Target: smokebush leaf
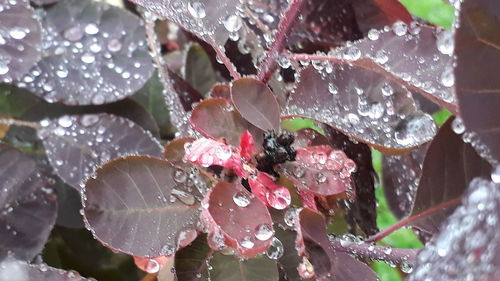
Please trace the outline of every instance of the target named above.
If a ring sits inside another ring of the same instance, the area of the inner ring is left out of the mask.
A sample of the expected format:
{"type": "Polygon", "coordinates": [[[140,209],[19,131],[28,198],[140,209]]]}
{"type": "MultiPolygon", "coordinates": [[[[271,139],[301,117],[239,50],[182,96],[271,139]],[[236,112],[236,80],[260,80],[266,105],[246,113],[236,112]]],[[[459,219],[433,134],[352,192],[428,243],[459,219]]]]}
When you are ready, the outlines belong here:
{"type": "Polygon", "coordinates": [[[270,130],[279,130],[280,126],[280,111],[278,103],[274,95],[267,85],[253,78],[242,78],[232,82],[231,91],[231,98],[235,107],[244,118],[257,127],[265,131],[270,130]]]}
{"type": "Polygon", "coordinates": [[[422,176],[415,197],[415,201],[410,216],[416,216],[419,218],[411,225],[430,233],[438,233],[441,224],[452,211],[455,206],[459,203],[460,198],[470,182],[474,177],[483,176],[489,176],[491,171],[491,167],[488,162],[481,158],[470,144],[463,142],[460,135],[455,134],[452,129],[452,118],[442,126],[435,139],[431,142],[424,160],[422,171],[422,176]],[[422,213],[432,211],[426,215],[421,215],[422,213]]]}
{"type": "Polygon", "coordinates": [[[182,232],[194,230],[198,220],[199,192],[190,190],[186,184],[187,174],[166,161],[142,156],[130,156],[109,162],[96,171],[96,175],[88,180],[84,190],[83,197],[86,224],[103,244],[113,249],[129,254],[142,257],[154,257],[173,254],[182,241],[182,232]]]}
{"type": "Polygon", "coordinates": [[[23,261],[16,260],[11,258],[7,258],[0,262],[0,280],[4,281],[11,280],[20,281],[18,280],[29,281],[91,281],[96,279],[88,279],[81,276],[74,271],[68,271],[47,266],[46,264],[29,264],[23,261]]]}
{"type": "Polygon", "coordinates": [[[210,280],[217,281],[260,281],[264,280],[275,281],[279,281],[279,274],[276,262],[268,258],[264,255],[249,259],[241,259],[235,256],[220,254],[222,253],[215,253],[210,260],[210,264],[213,268],[210,272],[210,280]]]}
{"type": "Polygon", "coordinates": [[[324,70],[320,72],[311,66],[302,69],[300,82],[290,98],[287,110],[289,114],[312,118],[323,122],[360,141],[389,152],[395,152],[407,149],[428,141],[435,135],[436,127],[431,116],[418,110],[410,93],[406,88],[396,83],[389,81],[380,73],[353,65],[338,63],[326,67],[331,67],[331,75],[324,70]]]}
{"type": "Polygon", "coordinates": [[[493,158],[500,161],[500,146],[498,142],[500,138],[500,112],[498,108],[500,101],[500,81],[497,74],[500,69],[500,39],[498,35],[500,31],[500,3],[496,1],[479,0],[475,1],[463,1],[460,10],[460,25],[456,31],[455,39],[456,43],[455,52],[457,66],[455,72],[456,89],[459,102],[460,115],[468,129],[478,134],[480,140],[487,145],[493,158]]]}
{"type": "Polygon", "coordinates": [[[184,68],[184,77],[187,82],[192,86],[200,93],[205,96],[216,82],[215,70],[213,69],[211,61],[208,55],[200,45],[194,44],[188,50],[185,61],[184,68]]]}
{"type": "Polygon", "coordinates": [[[427,153],[428,143],[406,154],[398,155],[387,155],[383,157],[383,179],[384,193],[388,204],[391,210],[397,218],[401,218],[407,216],[410,212],[413,205],[419,182],[422,175],[422,168],[426,151],[427,153]]]}
{"type": "Polygon", "coordinates": [[[38,135],[42,141],[46,150],[47,156],[56,173],[66,182],[78,190],[83,181],[94,172],[97,167],[109,160],[126,155],[147,155],[161,157],[162,153],[162,148],[156,139],[130,120],[112,115],[106,114],[89,114],[80,116],[71,116],[67,115],[54,119],[40,121],[41,127],[38,131],[38,135]]]}
{"type": "Polygon", "coordinates": [[[139,18],[124,10],[105,3],[85,0],[70,0],[59,3],[48,9],[42,23],[44,29],[46,33],[44,37],[44,57],[22,80],[19,85],[25,87],[50,102],[61,102],[72,105],[98,105],[123,99],[142,87],[154,71],[145,41],[145,30],[139,18]]]}
{"type": "Polygon", "coordinates": [[[439,276],[440,280],[486,280],[491,281],[500,279],[500,241],[498,231],[499,227],[500,201],[500,185],[481,178],[476,178],[471,182],[467,191],[462,199],[462,203],[444,223],[441,231],[420,253],[413,273],[407,280],[412,281],[420,281],[439,276]]]}
{"type": "Polygon", "coordinates": [[[218,182],[209,192],[203,202],[204,208],[201,215],[202,220],[209,232],[209,239],[215,242],[214,246],[221,247],[228,246],[236,249],[237,253],[244,257],[251,258],[264,251],[269,247],[274,233],[272,225],[272,219],[266,206],[262,202],[240,184],[236,183],[218,182]],[[220,241],[216,238],[222,235],[220,241]]]}
{"type": "Polygon", "coordinates": [[[0,82],[11,82],[19,78],[27,72],[41,57],[42,38],[41,29],[41,25],[34,13],[27,0],[12,1],[2,0],[0,3],[0,22],[2,23],[0,27],[0,82]]]}
{"type": "Polygon", "coordinates": [[[164,158],[173,164],[179,167],[186,168],[192,165],[183,160],[186,153],[185,148],[186,145],[193,142],[196,139],[188,137],[181,138],[175,139],[170,142],[165,146],[164,151],[164,158]]]}
{"type": "Polygon", "coordinates": [[[179,281],[210,280],[207,261],[211,257],[212,251],[207,243],[207,235],[200,235],[190,245],[178,251],[175,255],[175,272],[177,277],[179,281]]]}
{"type": "Polygon", "coordinates": [[[6,257],[9,253],[19,259],[26,260],[31,260],[41,252],[55,223],[57,212],[57,205],[55,196],[48,187],[49,186],[47,177],[39,170],[34,160],[20,151],[5,144],[0,144],[0,163],[2,163],[0,170],[0,226],[0,260],[6,257]]]}
{"type": "Polygon", "coordinates": [[[216,139],[223,138],[231,145],[236,147],[239,146],[241,135],[247,130],[253,135],[257,144],[261,144],[263,139],[263,132],[243,118],[234,108],[230,101],[220,98],[214,98],[205,100],[198,104],[193,110],[190,122],[194,129],[204,136],[207,137],[216,139]]]}

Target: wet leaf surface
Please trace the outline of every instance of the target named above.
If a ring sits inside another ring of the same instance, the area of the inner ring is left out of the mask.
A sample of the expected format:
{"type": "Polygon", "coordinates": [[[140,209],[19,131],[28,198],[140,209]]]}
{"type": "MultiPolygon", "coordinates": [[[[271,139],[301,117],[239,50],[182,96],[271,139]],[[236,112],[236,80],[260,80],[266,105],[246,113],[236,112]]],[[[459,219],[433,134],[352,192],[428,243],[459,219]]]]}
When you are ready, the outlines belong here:
{"type": "Polygon", "coordinates": [[[481,141],[488,146],[490,157],[500,161],[500,146],[498,142],[500,138],[499,129],[500,111],[497,110],[500,103],[500,82],[497,78],[500,67],[500,3],[483,0],[476,1],[463,1],[460,10],[460,25],[455,34],[456,45],[455,52],[457,66],[455,70],[456,89],[459,102],[460,115],[468,129],[477,133],[481,141]]]}
{"type": "Polygon", "coordinates": [[[216,82],[215,70],[213,69],[211,61],[208,55],[200,45],[192,45],[188,50],[185,60],[184,69],[184,77],[187,82],[191,85],[200,93],[205,97],[212,87],[216,82]]]}
{"type": "Polygon", "coordinates": [[[412,97],[406,88],[389,81],[382,74],[357,67],[340,63],[318,68],[324,70],[318,71],[312,66],[306,67],[301,73],[301,79],[295,91],[290,97],[287,114],[312,118],[325,123],[353,138],[382,150],[390,152],[396,152],[417,146],[432,139],[437,130],[432,117],[418,110],[412,97]],[[353,81],[352,77],[357,77],[353,81]]]}
{"type": "Polygon", "coordinates": [[[243,280],[248,281],[262,281],[260,280],[278,281],[279,279],[278,269],[275,261],[271,260],[265,256],[259,256],[251,259],[243,260],[235,256],[228,255],[224,255],[220,253],[215,253],[209,263],[214,268],[210,272],[210,280],[217,281],[239,281],[243,280]]]}
{"type": "Polygon", "coordinates": [[[433,211],[423,216],[411,224],[429,233],[435,233],[439,232],[441,223],[452,213],[454,208],[459,202],[460,198],[472,179],[479,176],[489,176],[491,171],[491,167],[488,162],[481,158],[471,146],[471,145],[462,141],[461,136],[456,134],[452,129],[452,118],[442,126],[435,139],[431,142],[424,160],[422,171],[422,176],[416,193],[415,200],[410,216],[419,216],[425,212],[433,211]],[[455,201],[456,203],[450,204],[455,201]]]}
{"type": "Polygon", "coordinates": [[[130,156],[109,162],[97,170],[95,177],[89,179],[86,185],[83,198],[86,224],[103,244],[118,251],[141,257],[154,257],[173,254],[182,242],[185,233],[193,231],[198,220],[199,194],[196,188],[192,189],[186,184],[187,177],[186,173],[163,160],[142,156],[130,156]]]}
{"type": "Polygon", "coordinates": [[[104,114],[89,114],[80,116],[70,116],[66,115],[56,119],[40,121],[41,128],[38,130],[38,134],[46,150],[47,156],[56,174],[60,176],[65,182],[78,189],[83,182],[102,164],[117,157],[127,155],[147,155],[161,157],[162,153],[162,148],[156,139],[130,120],[112,115],[104,114]]]}
{"type": "Polygon", "coordinates": [[[2,23],[0,27],[0,82],[11,82],[21,77],[30,70],[30,68],[41,58],[42,36],[41,25],[33,10],[30,6],[28,0],[10,1],[4,0],[0,2],[0,22],[2,23]]]}
{"type": "Polygon", "coordinates": [[[39,170],[35,161],[27,155],[16,149],[4,144],[0,144],[0,161],[3,165],[0,169],[0,226],[0,260],[6,257],[9,252],[16,258],[29,261],[41,252],[55,223],[57,214],[57,204],[55,195],[49,186],[47,177],[39,170]]]}
{"type": "Polygon", "coordinates": [[[43,18],[42,24],[44,29],[44,57],[18,84],[28,89],[50,102],[61,102],[71,105],[98,105],[123,99],[140,89],[151,76],[153,72],[153,65],[145,41],[145,30],[139,18],[124,10],[105,3],[83,0],[70,0],[59,3],[48,9],[43,18]]]}
{"type": "Polygon", "coordinates": [[[244,118],[257,127],[264,131],[273,130],[279,130],[280,126],[280,109],[276,98],[267,85],[253,78],[243,78],[232,82],[231,91],[231,98],[234,105],[243,118],[244,118]]]}

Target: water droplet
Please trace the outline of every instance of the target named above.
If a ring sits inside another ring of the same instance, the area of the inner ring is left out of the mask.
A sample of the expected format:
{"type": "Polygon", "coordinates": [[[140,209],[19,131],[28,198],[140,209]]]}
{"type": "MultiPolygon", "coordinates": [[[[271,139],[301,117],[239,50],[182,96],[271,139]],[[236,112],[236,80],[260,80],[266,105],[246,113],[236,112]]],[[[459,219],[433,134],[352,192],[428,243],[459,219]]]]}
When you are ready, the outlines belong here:
{"type": "Polygon", "coordinates": [[[203,3],[199,2],[190,2],[188,5],[188,10],[192,17],[202,19],[206,17],[205,5],[203,3]]]}
{"type": "Polygon", "coordinates": [[[242,25],[242,21],[239,15],[229,15],[224,21],[223,23],[226,29],[230,32],[236,32],[241,29],[242,25]]]}
{"type": "Polygon", "coordinates": [[[345,48],[343,54],[343,58],[347,60],[357,60],[361,57],[361,53],[360,49],[355,46],[345,48]]]}
{"type": "Polygon", "coordinates": [[[385,96],[392,96],[394,94],[394,90],[390,84],[388,83],[384,83],[382,87],[381,88],[382,94],[385,96]]]}
{"type": "Polygon", "coordinates": [[[378,40],[380,35],[380,32],[376,29],[370,29],[368,33],[368,38],[371,40],[378,40]]]}
{"type": "Polygon", "coordinates": [[[491,177],[492,181],[498,184],[500,183],[500,165],[497,165],[493,170],[492,174],[491,172],[491,177]]]}
{"type": "Polygon", "coordinates": [[[302,262],[298,265],[297,269],[300,276],[305,279],[309,279],[314,277],[315,275],[314,267],[306,257],[303,257],[303,258],[302,262]]]}
{"type": "Polygon", "coordinates": [[[286,69],[290,67],[291,66],[291,62],[289,58],[286,56],[280,56],[278,59],[278,63],[281,68],[286,69]]]}
{"type": "Polygon", "coordinates": [[[322,184],[326,182],[327,182],[327,178],[323,173],[319,172],[316,175],[316,181],[318,184],[322,184]]]}
{"type": "Polygon", "coordinates": [[[397,21],[393,24],[392,28],[393,32],[398,36],[402,36],[406,34],[408,30],[408,28],[407,24],[401,21],[397,21]]]}
{"type": "Polygon", "coordinates": [[[241,191],[238,192],[233,195],[233,200],[236,205],[240,207],[247,207],[250,203],[251,202],[247,192],[241,191]]]}
{"type": "Polygon", "coordinates": [[[275,237],[273,237],[272,241],[269,248],[267,249],[266,254],[270,259],[275,260],[276,260],[282,257],[284,252],[284,248],[282,242],[278,239],[275,237]]]}
{"type": "Polygon", "coordinates": [[[328,85],[328,89],[329,93],[333,95],[337,95],[338,94],[338,90],[337,85],[336,87],[333,83],[329,83],[328,85]]]}
{"type": "Polygon", "coordinates": [[[294,229],[296,221],[298,215],[299,209],[295,208],[290,208],[285,212],[284,217],[284,221],[286,225],[294,229]]]}
{"type": "Polygon", "coordinates": [[[261,241],[265,241],[271,238],[274,234],[274,232],[271,226],[267,224],[262,224],[258,226],[257,227],[254,234],[257,239],[261,241]]]}
{"type": "Polygon", "coordinates": [[[305,174],[305,169],[302,167],[298,165],[294,165],[292,169],[292,173],[294,177],[298,178],[302,178],[305,174]]]}
{"type": "Polygon", "coordinates": [[[253,243],[255,242],[251,241],[251,238],[249,237],[245,237],[240,243],[241,246],[245,248],[249,249],[253,248],[255,244],[253,243]]]}
{"type": "Polygon", "coordinates": [[[165,244],[161,249],[161,254],[166,256],[173,255],[171,254],[175,253],[176,247],[171,244],[165,244]]]}
{"type": "Polygon", "coordinates": [[[94,35],[98,33],[99,31],[99,27],[94,23],[90,23],[85,26],[85,33],[86,33],[90,35],[94,35]]]}
{"type": "Polygon", "coordinates": [[[443,54],[448,55],[452,55],[454,50],[454,42],[453,35],[451,31],[452,30],[444,30],[438,34],[436,44],[439,51],[443,54]]]}
{"type": "Polygon", "coordinates": [[[457,134],[463,134],[465,131],[465,127],[461,119],[462,118],[456,117],[452,122],[451,127],[452,125],[452,130],[457,134]]]}
{"type": "Polygon", "coordinates": [[[191,194],[181,190],[174,188],[173,190],[172,188],[171,194],[181,201],[183,203],[187,205],[192,205],[194,204],[196,200],[194,196],[191,194]]]}
{"type": "Polygon", "coordinates": [[[379,50],[375,55],[375,61],[380,64],[386,64],[389,59],[388,55],[387,55],[386,51],[382,50],[379,50]]]}
{"type": "Polygon", "coordinates": [[[70,116],[66,115],[64,116],[63,116],[58,119],[58,123],[61,127],[68,128],[72,126],[72,118],[70,116]]]}
{"type": "Polygon", "coordinates": [[[184,170],[180,169],[176,169],[173,173],[173,178],[175,182],[179,183],[183,183],[185,182],[187,178],[187,174],[184,170]]]}
{"type": "Polygon", "coordinates": [[[81,61],[87,64],[90,64],[94,62],[95,61],[95,57],[92,53],[88,52],[85,52],[81,57],[81,61]]]}
{"type": "Polygon", "coordinates": [[[149,259],[146,264],[144,268],[145,271],[152,274],[155,273],[157,273],[160,269],[160,264],[154,259],[149,259]]]}
{"type": "Polygon", "coordinates": [[[413,266],[411,264],[404,262],[400,265],[401,272],[402,271],[404,273],[408,274],[412,272],[413,270],[413,266]]]}
{"type": "Polygon", "coordinates": [[[446,87],[452,87],[455,83],[455,77],[453,71],[453,69],[450,65],[448,68],[447,66],[441,75],[440,80],[441,78],[441,83],[446,87]]]}
{"type": "Polygon", "coordinates": [[[63,37],[68,40],[74,42],[81,40],[84,35],[84,33],[80,26],[77,25],[66,29],[63,34],[63,37]]]}
{"type": "Polygon", "coordinates": [[[4,75],[8,73],[10,69],[9,70],[9,66],[5,63],[0,61],[0,75],[4,75]]]}
{"type": "Polygon", "coordinates": [[[122,44],[119,39],[114,38],[109,41],[107,45],[107,49],[111,52],[117,52],[121,50],[122,46],[122,44]]]}
{"type": "Polygon", "coordinates": [[[9,31],[9,35],[14,39],[20,40],[25,38],[27,34],[25,30],[23,28],[19,27],[14,27],[9,31]]]}

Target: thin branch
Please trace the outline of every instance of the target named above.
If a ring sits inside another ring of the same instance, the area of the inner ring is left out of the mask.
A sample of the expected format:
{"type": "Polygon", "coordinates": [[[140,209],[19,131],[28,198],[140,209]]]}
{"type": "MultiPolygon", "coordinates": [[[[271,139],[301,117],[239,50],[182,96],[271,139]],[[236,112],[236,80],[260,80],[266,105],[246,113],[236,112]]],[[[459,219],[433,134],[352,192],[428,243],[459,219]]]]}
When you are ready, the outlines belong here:
{"type": "Polygon", "coordinates": [[[287,39],[292,27],[298,16],[299,12],[303,6],[305,2],[304,0],[294,0],[289,6],[278,26],[278,31],[275,39],[268,52],[267,53],[266,57],[260,67],[258,75],[259,80],[265,83],[269,80],[273,72],[276,70],[279,56],[282,52],[286,45],[287,39]]]}
{"type": "Polygon", "coordinates": [[[35,129],[39,129],[40,127],[39,123],[35,122],[26,121],[9,118],[0,118],[0,124],[7,125],[5,126],[10,126],[15,125],[13,126],[29,127],[35,129]]]}
{"type": "Polygon", "coordinates": [[[373,260],[377,260],[391,263],[392,264],[401,264],[403,263],[411,265],[415,263],[416,259],[419,249],[404,249],[396,248],[385,246],[377,246],[370,243],[365,243],[347,242],[338,240],[334,240],[330,243],[333,249],[347,253],[353,254],[360,258],[365,258],[373,260]]]}
{"type": "Polygon", "coordinates": [[[384,230],[374,235],[365,241],[368,242],[374,243],[379,241],[383,239],[395,231],[417,220],[427,216],[431,214],[446,208],[458,205],[460,202],[460,198],[455,198],[457,199],[450,200],[428,209],[422,212],[408,217],[401,220],[395,224],[384,230]]]}

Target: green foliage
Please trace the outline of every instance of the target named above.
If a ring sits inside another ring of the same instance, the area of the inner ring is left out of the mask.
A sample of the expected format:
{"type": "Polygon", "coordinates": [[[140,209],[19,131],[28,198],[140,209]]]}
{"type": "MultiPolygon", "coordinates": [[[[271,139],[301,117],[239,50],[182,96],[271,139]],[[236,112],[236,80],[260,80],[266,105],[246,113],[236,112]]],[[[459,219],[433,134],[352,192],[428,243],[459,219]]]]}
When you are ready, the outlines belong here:
{"type": "Polygon", "coordinates": [[[454,8],[450,4],[445,1],[441,0],[400,0],[401,3],[413,14],[428,21],[433,24],[441,26],[447,29],[451,28],[453,21],[455,17],[454,12],[454,8]]]}
{"type": "Polygon", "coordinates": [[[319,133],[324,135],[326,133],[320,127],[316,126],[316,125],[312,119],[296,117],[288,119],[286,119],[282,120],[282,128],[291,131],[297,131],[301,129],[307,128],[312,129],[318,132],[319,133]]]}
{"type": "Polygon", "coordinates": [[[441,109],[440,111],[434,114],[433,113],[433,117],[438,126],[442,126],[452,115],[450,112],[444,109],[441,109]]]}

